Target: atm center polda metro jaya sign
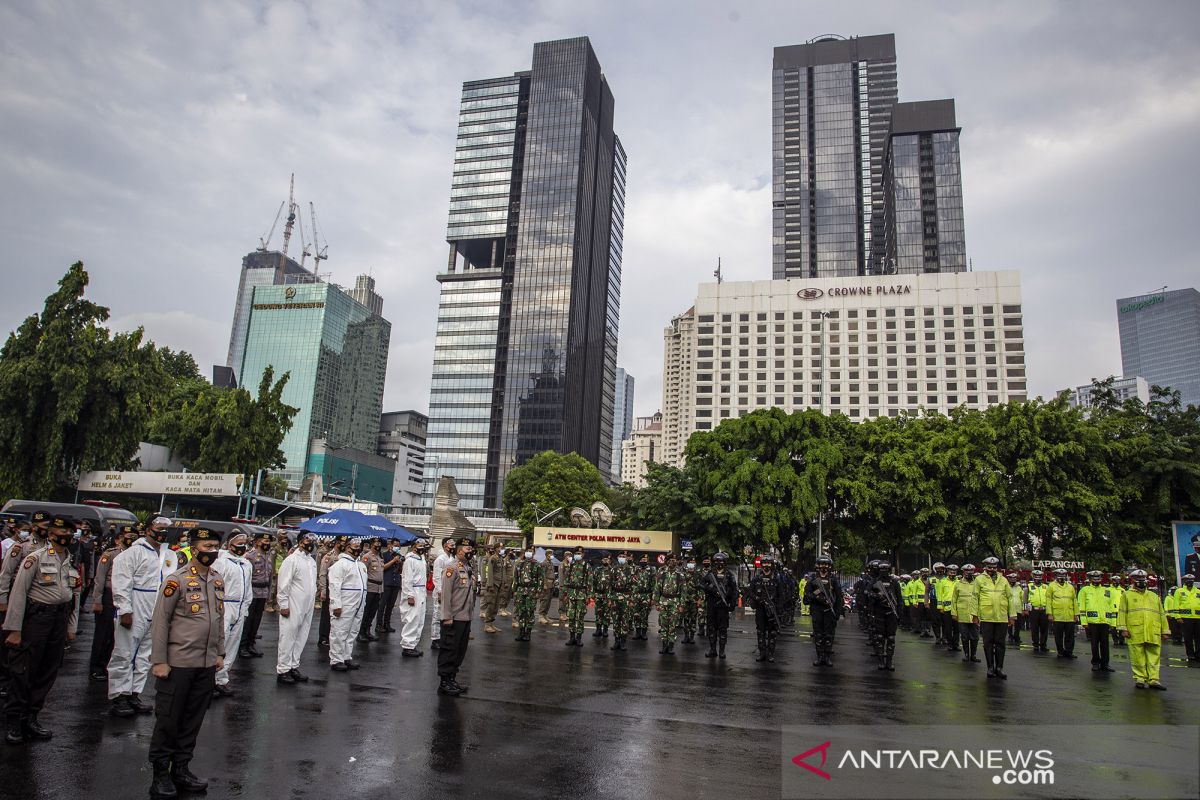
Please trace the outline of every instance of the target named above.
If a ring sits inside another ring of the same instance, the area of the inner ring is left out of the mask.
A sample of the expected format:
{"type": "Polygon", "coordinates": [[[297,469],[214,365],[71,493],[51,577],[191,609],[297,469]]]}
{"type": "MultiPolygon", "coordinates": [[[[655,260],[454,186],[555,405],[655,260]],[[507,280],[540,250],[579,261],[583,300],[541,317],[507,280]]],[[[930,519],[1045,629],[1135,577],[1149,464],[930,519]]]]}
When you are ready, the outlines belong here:
{"type": "Polygon", "coordinates": [[[636,530],[542,527],[535,527],[533,539],[534,545],[556,549],[581,547],[592,549],[643,551],[666,551],[674,549],[674,534],[670,531],[642,531],[636,530]]]}

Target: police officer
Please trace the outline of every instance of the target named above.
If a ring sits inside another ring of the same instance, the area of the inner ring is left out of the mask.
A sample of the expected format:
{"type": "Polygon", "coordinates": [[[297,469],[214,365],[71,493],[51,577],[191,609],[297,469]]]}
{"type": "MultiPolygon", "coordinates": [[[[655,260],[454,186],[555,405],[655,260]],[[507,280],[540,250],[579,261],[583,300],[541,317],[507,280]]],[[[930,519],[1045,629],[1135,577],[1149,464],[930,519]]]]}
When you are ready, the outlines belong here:
{"type": "Polygon", "coordinates": [[[89,677],[92,681],[107,682],[107,665],[111,656],[114,642],[115,612],[112,596],[111,565],[115,556],[134,542],[138,534],[138,524],[126,524],[118,527],[112,546],[103,551],[98,561],[94,579],[95,584],[92,609],[95,623],[90,655],[89,677]]]}
{"type": "MultiPolygon", "coordinates": [[[[384,559],[382,554],[383,540],[377,537],[367,541],[362,558],[367,574],[366,594],[357,639],[361,644],[379,640],[378,631],[373,628],[378,615],[384,591],[383,578],[384,559]]],[[[425,619],[422,613],[422,626],[425,619]]],[[[423,592],[425,585],[423,581],[422,588],[423,592]]]]}
{"type": "Polygon", "coordinates": [[[946,564],[945,576],[938,581],[937,590],[937,600],[938,612],[942,619],[942,626],[943,640],[949,652],[957,652],[959,648],[959,629],[953,617],[952,610],[954,587],[959,581],[958,575],[959,569],[958,564],[946,564]]]}
{"type": "Polygon", "coordinates": [[[149,752],[153,773],[150,794],[152,798],[175,798],[180,790],[199,792],[206,791],[207,782],[196,777],[189,769],[197,738],[213,695],[216,673],[223,667],[225,650],[223,582],[218,573],[211,568],[217,557],[221,534],[202,526],[191,530],[189,536],[192,557],[189,563],[170,574],[160,588],[153,614],[151,654],[152,672],[156,679],[155,722],[149,752]]]}
{"type": "MultiPolygon", "coordinates": [[[[263,531],[254,538],[253,545],[244,556],[251,566],[251,597],[248,608],[238,652],[239,659],[265,656],[256,646],[259,629],[271,587],[271,572],[267,553],[271,543],[270,535],[263,531]]],[[[228,648],[232,647],[233,643],[227,643],[228,648]]]]}
{"type": "Polygon", "coordinates": [[[19,744],[28,739],[48,740],[53,734],[39,723],[38,716],[55,681],[62,662],[66,643],[74,640],[77,621],[76,603],[81,587],[80,573],[70,560],[69,549],[73,538],[74,520],[63,515],[50,519],[48,545],[23,557],[9,590],[7,611],[3,622],[10,678],[9,690],[5,705],[6,743],[19,744]]]}
{"type": "Polygon", "coordinates": [[[758,641],[758,653],[755,660],[774,662],[776,645],[780,623],[777,610],[782,599],[782,587],[775,569],[775,561],[772,555],[765,555],[760,558],[761,570],[751,579],[750,590],[755,610],[756,629],[758,641]]]}
{"type": "Polygon", "coordinates": [[[1047,606],[1049,619],[1053,629],[1058,658],[1075,659],[1074,649],[1076,626],[1080,622],[1075,587],[1067,581],[1067,573],[1064,568],[1055,569],[1055,580],[1047,588],[1047,606]]]}
{"type": "Polygon", "coordinates": [[[440,626],[437,622],[440,618],[440,605],[442,586],[442,577],[445,570],[454,563],[455,540],[447,537],[442,543],[442,551],[435,559],[432,569],[433,595],[432,623],[430,650],[437,650],[440,646],[440,626]]]}
{"type": "Polygon", "coordinates": [[[726,656],[725,651],[728,635],[729,615],[736,607],[739,594],[739,590],[734,574],[728,569],[727,558],[725,552],[718,552],[712,557],[713,569],[703,577],[701,588],[704,593],[706,618],[705,627],[709,645],[706,657],[718,656],[723,660],[726,656]]]}
{"type": "MultiPolygon", "coordinates": [[[[504,557],[501,562],[502,572],[502,578],[500,582],[497,602],[498,608],[498,615],[502,617],[511,617],[508,607],[514,595],[516,571],[518,560],[521,556],[521,551],[515,547],[503,549],[504,557]]],[[[517,622],[514,618],[512,624],[513,629],[519,627],[517,622]]]]}
{"type": "Polygon", "coordinates": [[[1200,662],[1200,590],[1195,586],[1196,577],[1190,573],[1185,573],[1182,578],[1184,585],[1176,590],[1176,612],[1180,621],[1187,660],[1191,662],[1200,662]]]}
{"type": "Polygon", "coordinates": [[[979,627],[988,669],[987,676],[1007,679],[1003,667],[1005,652],[1005,637],[1008,626],[1015,622],[1016,610],[1012,605],[1013,599],[1007,579],[999,573],[1000,562],[998,558],[991,556],[984,559],[984,574],[974,579],[976,614],[974,621],[979,627]]]}
{"type": "Polygon", "coordinates": [[[1161,640],[1169,635],[1165,613],[1157,593],[1148,590],[1148,576],[1144,570],[1138,569],[1128,574],[1132,585],[1121,596],[1118,614],[1118,626],[1127,642],[1132,670],[1136,688],[1148,688],[1165,691],[1165,687],[1160,683],[1161,640]]]}
{"type": "Polygon", "coordinates": [[[957,625],[962,646],[964,663],[980,663],[977,653],[979,640],[978,615],[974,583],[975,575],[975,565],[967,564],[962,567],[962,577],[953,587],[951,601],[952,618],[957,625]]]}
{"type": "Polygon", "coordinates": [[[901,588],[897,579],[892,575],[890,562],[880,559],[876,564],[876,581],[868,587],[867,596],[875,626],[875,649],[878,670],[894,671],[894,656],[899,614],[901,588]]]}
{"type": "Polygon", "coordinates": [[[464,536],[456,541],[455,563],[445,569],[442,576],[441,629],[441,645],[438,651],[438,672],[440,679],[438,694],[457,697],[468,689],[456,681],[458,671],[463,661],[469,641],[471,621],[478,592],[478,581],[473,570],[471,558],[474,551],[474,540],[464,536]]]}
{"type": "Polygon", "coordinates": [[[1047,643],[1049,632],[1049,623],[1046,600],[1047,596],[1047,587],[1044,581],[1044,573],[1040,568],[1032,571],[1027,593],[1029,608],[1029,626],[1034,652],[1048,653],[1047,643]]]}
{"type": "Polygon", "coordinates": [[[1080,589],[1077,596],[1079,616],[1091,646],[1092,655],[1091,662],[1092,671],[1115,671],[1109,665],[1110,652],[1109,645],[1110,627],[1108,614],[1116,609],[1115,598],[1110,588],[1101,585],[1102,574],[1098,569],[1087,572],[1088,584],[1080,589]]]}
{"type": "Polygon", "coordinates": [[[481,617],[485,623],[484,633],[498,633],[499,631],[493,624],[499,609],[499,599],[502,583],[504,579],[506,567],[505,548],[490,546],[482,568],[482,585],[483,597],[481,605],[481,617]]]}
{"type": "Polygon", "coordinates": [[[816,559],[817,572],[806,582],[804,602],[811,610],[812,620],[812,636],[818,659],[813,662],[813,666],[832,666],[832,654],[837,622],[844,610],[844,604],[841,586],[836,577],[832,573],[832,558],[822,555],[816,559]]]}

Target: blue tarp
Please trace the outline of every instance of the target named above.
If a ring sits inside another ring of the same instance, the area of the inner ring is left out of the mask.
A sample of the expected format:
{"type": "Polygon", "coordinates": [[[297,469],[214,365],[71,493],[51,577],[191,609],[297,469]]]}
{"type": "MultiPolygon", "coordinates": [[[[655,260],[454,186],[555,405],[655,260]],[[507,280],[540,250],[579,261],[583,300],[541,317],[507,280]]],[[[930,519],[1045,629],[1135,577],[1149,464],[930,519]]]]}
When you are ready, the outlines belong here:
{"type": "Polygon", "coordinates": [[[406,544],[412,543],[421,537],[379,515],[370,515],[351,510],[337,510],[309,519],[299,525],[299,530],[327,536],[347,536],[371,538],[377,537],[406,544]]]}

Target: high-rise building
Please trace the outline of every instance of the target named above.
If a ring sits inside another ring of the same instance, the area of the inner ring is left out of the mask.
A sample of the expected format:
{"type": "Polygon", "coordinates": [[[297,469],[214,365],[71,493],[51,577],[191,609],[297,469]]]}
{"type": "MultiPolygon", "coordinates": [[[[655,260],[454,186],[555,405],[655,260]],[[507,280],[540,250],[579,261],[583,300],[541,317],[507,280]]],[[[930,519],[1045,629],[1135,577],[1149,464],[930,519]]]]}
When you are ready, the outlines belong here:
{"type": "Polygon", "coordinates": [[[805,44],[774,48],[773,70],[773,278],[817,278],[874,274],[885,256],[883,233],[884,217],[883,168],[892,109],[898,98],[895,40],[893,34],[849,38],[821,37],[805,44]]]}
{"type": "Polygon", "coordinates": [[[841,413],[853,421],[925,410],[946,413],[958,406],[976,408],[1028,398],[1020,282],[1018,272],[964,272],[954,273],[701,284],[694,308],[672,321],[665,334],[663,433],[663,463],[678,465],[683,462],[683,447],[694,430],[712,430],[725,419],[737,418],[755,410],[777,407],[789,412],[807,409],[841,413]]]}
{"type": "Polygon", "coordinates": [[[346,290],[346,294],[365,307],[373,314],[382,316],[383,299],[375,290],[375,282],[372,276],[366,275],[360,275],[356,277],[354,288],[346,290]]]}
{"type": "Polygon", "coordinates": [[[317,276],[292,259],[279,252],[260,250],[247,254],[243,259],[233,317],[226,365],[232,369],[235,377],[241,374],[241,357],[244,349],[253,291],[256,286],[289,285],[317,282],[317,276]]]}
{"type": "Polygon", "coordinates": [[[623,455],[621,483],[641,488],[645,487],[649,464],[663,461],[662,448],[663,434],[662,425],[663,415],[660,411],[648,417],[638,417],[630,436],[622,443],[623,455]]]}
{"type": "Polygon", "coordinates": [[[1123,372],[1124,376],[1142,376],[1152,386],[1160,386],[1179,391],[1184,404],[1200,405],[1200,293],[1194,287],[1117,299],[1117,312],[1123,372]]]}
{"type": "MultiPolygon", "coordinates": [[[[463,84],[447,232],[448,261],[438,279],[441,289],[431,388],[428,459],[437,463],[437,474],[455,477],[463,508],[499,508],[507,472],[542,451],[576,452],[610,475],[626,155],[613,130],[613,98],[587,37],[535,44],[531,71],[463,84]]],[[[431,505],[437,480],[426,478],[424,498],[431,505]]]]}
{"type": "MultiPolygon", "coordinates": [[[[271,366],[277,379],[285,373],[290,375],[281,400],[299,409],[281,445],[287,466],[280,472],[292,485],[304,481],[313,441],[322,440],[322,454],[349,448],[373,456],[376,451],[390,337],[390,323],[334,284],[319,282],[298,285],[256,285],[252,292],[238,384],[255,392],[265,369],[271,366]]],[[[390,475],[387,495],[390,499],[390,475]]]]}
{"type": "MultiPolygon", "coordinates": [[[[1148,382],[1140,376],[1115,378],[1112,383],[1111,390],[1117,403],[1122,403],[1135,398],[1144,404],[1150,401],[1150,391],[1148,382]]],[[[1088,384],[1074,388],[1068,397],[1069,403],[1074,407],[1089,408],[1094,406],[1095,384],[1088,384]]]]}
{"type": "Polygon", "coordinates": [[[954,99],[896,103],[893,110],[884,168],[885,200],[885,249],[884,274],[914,274],[936,272],[959,272],[967,269],[959,145],[960,129],[956,126],[954,99]]]}
{"type": "Polygon", "coordinates": [[[396,506],[416,506],[420,504],[423,489],[428,416],[413,410],[395,412],[385,412],[381,417],[379,426],[378,453],[395,461],[396,467],[392,504],[396,506]]]}
{"type": "Polygon", "coordinates": [[[611,469],[614,482],[622,483],[622,443],[631,435],[633,427],[634,393],[635,379],[618,366],[616,375],[612,441],[613,449],[611,469]]]}

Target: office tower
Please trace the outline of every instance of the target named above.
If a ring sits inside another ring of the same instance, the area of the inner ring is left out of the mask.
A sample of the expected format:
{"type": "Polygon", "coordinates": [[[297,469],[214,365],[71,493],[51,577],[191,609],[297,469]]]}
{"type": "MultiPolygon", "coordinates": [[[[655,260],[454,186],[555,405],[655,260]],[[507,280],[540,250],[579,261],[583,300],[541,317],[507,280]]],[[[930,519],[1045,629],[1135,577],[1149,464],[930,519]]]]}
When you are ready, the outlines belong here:
{"type": "Polygon", "coordinates": [[[614,482],[618,483],[622,482],[622,443],[631,436],[633,424],[634,392],[635,380],[633,376],[627,374],[623,368],[618,367],[616,375],[612,441],[613,451],[611,468],[614,482]]]}
{"type": "Polygon", "coordinates": [[[959,129],[956,125],[954,99],[896,103],[893,110],[885,162],[885,274],[918,274],[924,272],[958,272],[967,270],[959,148],[959,129]]]}
{"type": "Polygon", "coordinates": [[[377,451],[380,455],[388,457],[396,462],[396,468],[392,504],[398,506],[416,506],[420,504],[423,487],[428,418],[425,414],[413,410],[397,411],[381,414],[377,451]]]}
{"type": "Polygon", "coordinates": [[[629,437],[622,443],[623,455],[621,483],[641,488],[646,486],[646,476],[650,463],[658,463],[662,461],[662,448],[663,434],[662,427],[663,415],[661,411],[649,417],[638,417],[629,437]]]}
{"type": "Polygon", "coordinates": [[[345,291],[347,295],[364,306],[373,314],[382,316],[383,299],[375,290],[375,282],[372,276],[360,275],[356,277],[354,288],[345,291]]]}
{"type": "Polygon", "coordinates": [[[1117,299],[1117,310],[1123,374],[1127,376],[1142,376],[1152,386],[1160,386],[1180,391],[1184,405],[1200,405],[1200,293],[1194,287],[1117,299]]]}
{"type": "Polygon", "coordinates": [[[773,68],[773,278],[817,278],[874,274],[885,256],[883,236],[884,207],[883,169],[891,112],[898,96],[894,34],[849,38],[823,37],[804,44],[774,48],[773,68]]]}
{"type": "Polygon", "coordinates": [[[665,333],[662,463],[681,465],[689,436],[756,410],[776,407],[788,412],[815,409],[827,414],[841,413],[853,421],[927,411],[945,414],[957,407],[979,408],[1028,398],[1020,278],[1014,271],[714,283],[701,284],[694,307],[674,320],[665,333]]]}
{"type": "MultiPolygon", "coordinates": [[[[277,379],[286,372],[290,375],[281,400],[299,409],[281,445],[287,466],[280,472],[292,485],[302,482],[310,470],[309,457],[317,455],[312,443],[321,440],[320,454],[347,449],[363,452],[365,464],[376,452],[390,337],[390,323],[335,285],[319,282],[299,285],[258,285],[253,288],[238,384],[256,392],[264,370],[271,366],[277,379]]],[[[392,475],[388,473],[384,502],[390,502],[392,475]]],[[[355,454],[343,454],[343,460],[355,454]]]]}
{"type": "MultiPolygon", "coordinates": [[[[542,451],[576,452],[610,475],[626,154],[613,131],[613,98],[587,37],[535,44],[531,69],[508,77],[466,82],[462,91],[447,234],[448,260],[443,272],[431,388],[428,457],[440,475],[455,477],[463,508],[499,508],[508,471],[542,451]]],[[[424,500],[430,504],[436,491],[436,479],[426,478],[424,500]]]]}
{"type": "Polygon", "coordinates": [[[231,330],[231,334],[226,366],[231,368],[235,377],[241,373],[241,357],[245,347],[245,340],[252,296],[255,286],[288,285],[310,283],[318,280],[316,275],[303,267],[299,263],[277,251],[260,250],[247,254],[243,259],[231,330]]]}

